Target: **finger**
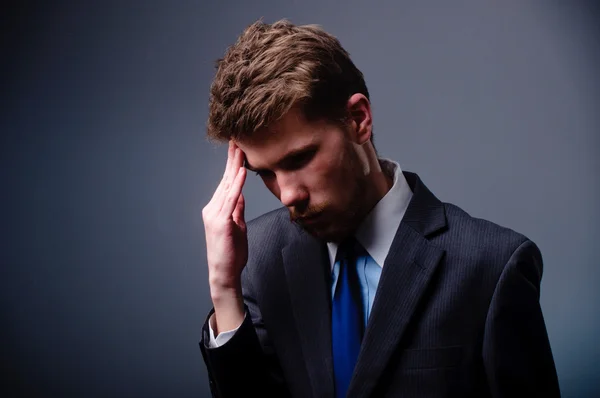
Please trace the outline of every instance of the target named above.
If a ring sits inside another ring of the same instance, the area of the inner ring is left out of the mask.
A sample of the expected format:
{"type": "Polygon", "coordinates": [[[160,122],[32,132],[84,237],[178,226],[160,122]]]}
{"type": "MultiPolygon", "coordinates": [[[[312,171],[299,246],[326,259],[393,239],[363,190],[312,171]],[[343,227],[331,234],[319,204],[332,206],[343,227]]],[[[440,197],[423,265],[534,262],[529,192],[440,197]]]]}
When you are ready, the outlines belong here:
{"type": "Polygon", "coordinates": [[[231,140],[229,143],[227,160],[225,169],[223,175],[222,182],[221,180],[220,188],[227,188],[227,186],[235,176],[235,172],[233,168],[234,160],[236,153],[236,148],[234,143],[231,140]],[[230,175],[233,174],[233,176],[230,175]]]}
{"type": "Polygon", "coordinates": [[[230,189],[227,193],[226,197],[222,206],[220,214],[224,215],[227,217],[231,217],[234,210],[236,206],[243,187],[246,175],[245,167],[240,167],[237,174],[235,179],[230,189]]]}
{"type": "Polygon", "coordinates": [[[233,163],[233,159],[235,155],[235,145],[233,141],[229,141],[228,152],[227,160],[225,169],[224,174],[224,178],[230,172],[232,163],[233,163]]]}
{"type": "Polygon", "coordinates": [[[225,176],[225,188],[228,189],[237,175],[240,165],[239,167],[240,160],[243,156],[241,149],[237,148],[234,143],[233,148],[233,152],[231,157],[229,161],[228,160],[229,165],[226,171],[225,176]]]}
{"type": "MultiPolygon", "coordinates": [[[[236,153],[236,147],[233,141],[229,141],[228,154],[226,166],[223,176],[212,197],[211,200],[212,203],[216,202],[220,202],[219,200],[227,190],[231,180],[230,176],[236,153]]],[[[219,211],[223,203],[218,203],[217,207],[217,211],[219,211]]]]}
{"type": "Polygon", "coordinates": [[[234,154],[230,161],[230,165],[228,170],[222,182],[218,188],[218,193],[215,197],[217,211],[219,211],[223,205],[224,200],[226,199],[227,195],[233,184],[238,172],[240,167],[235,165],[240,164],[240,158],[244,156],[240,149],[234,146],[234,154]]]}
{"type": "Polygon", "coordinates": [[[243,193],[241,193],[238,198],[237,204],[233,212],[232,216],[235,223],[241,226],[245,225],[245,199],[243,193]]]}
{"type": "Polygon", "coordinates": [[[238,153],[238,157],[235,158],[235,162],[233,166],[237,169],[236,170],[244,166],[245,154],[242,150],[242,149],[235,145],[236,150],[237,148],[238,153]]]}

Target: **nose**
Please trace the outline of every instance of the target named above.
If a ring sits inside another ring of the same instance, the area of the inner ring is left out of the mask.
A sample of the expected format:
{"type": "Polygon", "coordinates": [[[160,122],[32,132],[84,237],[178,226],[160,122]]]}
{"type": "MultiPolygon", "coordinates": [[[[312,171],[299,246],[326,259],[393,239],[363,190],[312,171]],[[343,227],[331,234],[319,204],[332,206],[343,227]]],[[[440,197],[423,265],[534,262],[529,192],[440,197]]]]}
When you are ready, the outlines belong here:
{"type": "Polygon", "coordinates": [[[305,188],[303,188],[293,176],[289,175],[282,175],[277,177],[277,181],[279,186],[280,194],[280,200],[284,206],[288,207],[301,207],[301,204],[306,202],[308,198],[308,193],[305,188]]]}

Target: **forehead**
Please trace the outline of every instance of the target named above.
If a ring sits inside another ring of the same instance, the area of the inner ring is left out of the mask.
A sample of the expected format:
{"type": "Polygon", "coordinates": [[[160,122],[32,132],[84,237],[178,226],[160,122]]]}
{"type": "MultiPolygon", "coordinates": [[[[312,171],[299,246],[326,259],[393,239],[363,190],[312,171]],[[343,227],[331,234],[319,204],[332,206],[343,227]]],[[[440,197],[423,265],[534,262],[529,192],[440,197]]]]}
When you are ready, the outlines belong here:
{"type": "Polygon", "coordinates": [[[245,139],[235,143],[244,151],[249,162],[257,167],[268,163],[279,158],[287,153],[317,142],[321,139],[322,133],[324,129],[323,123],[317,122],[310,122],[305,119],[301,111],[296,108],[292,108],[284,117],[274,123],[267,129],[257,131],[251,138],[245,139]]]}

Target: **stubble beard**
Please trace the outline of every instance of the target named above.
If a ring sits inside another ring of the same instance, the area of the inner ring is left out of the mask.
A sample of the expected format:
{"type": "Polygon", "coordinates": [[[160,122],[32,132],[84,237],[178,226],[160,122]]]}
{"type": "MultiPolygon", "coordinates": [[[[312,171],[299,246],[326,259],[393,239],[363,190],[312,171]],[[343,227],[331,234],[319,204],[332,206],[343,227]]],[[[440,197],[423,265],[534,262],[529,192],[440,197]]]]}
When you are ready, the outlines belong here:
{"type": "Polygon", "coordinates": [[[330,215],[329,225],[324,228],[312,228],[309,226],[302,226],[306,231],[317,238],[329,242],[340,242],[355,232],[358,227],[366,215],[367,183],[362,171],[362,166],[358,157],[353,148],[347,147],[346,151],[347,157],[346,168],[346,172],[349,177],[347,191],[341,193],[347,200],[343,210],[334,215],[330,215]]]}

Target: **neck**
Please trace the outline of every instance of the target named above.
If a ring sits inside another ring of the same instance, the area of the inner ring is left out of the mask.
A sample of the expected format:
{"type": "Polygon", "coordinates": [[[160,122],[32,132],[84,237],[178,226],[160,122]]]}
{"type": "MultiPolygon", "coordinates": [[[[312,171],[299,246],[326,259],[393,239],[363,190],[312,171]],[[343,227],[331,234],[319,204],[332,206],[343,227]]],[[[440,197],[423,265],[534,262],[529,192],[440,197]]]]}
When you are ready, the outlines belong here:
{"type": "Polygon", "coordinates": [[[370,178],[372,190],[373,194],[370,199],[369,208],[373,208],[387,193],[391,188],[393,184],[393,176],[388,176],[382,169],[378,162],[376,168],[371,168],[372,172],[370,178]]]}
{"type": "Polygon", "coordinates": [[[373,146],[369,143],[361,146],[358,150],[359,156],[363,164],[363,169],[365,173],[365,177],[367,182],[367,190],[368,194],[365,205],[368,214],[375,206],[387,193],[391,188],[393,184],[393,176],[387,175],[382,168],[373,146]]]}

